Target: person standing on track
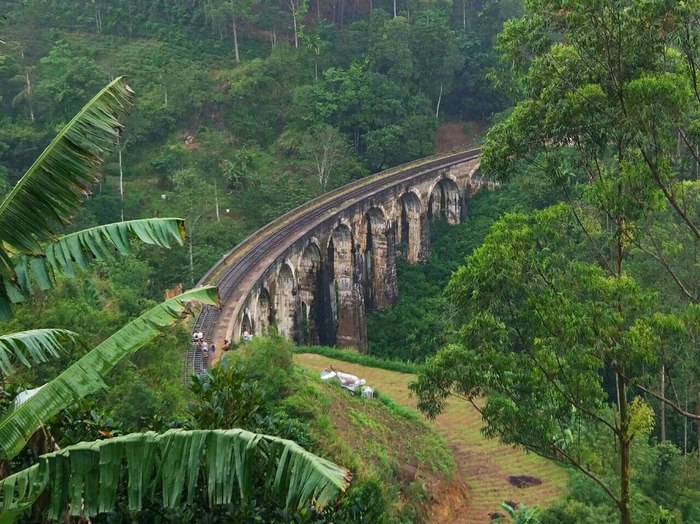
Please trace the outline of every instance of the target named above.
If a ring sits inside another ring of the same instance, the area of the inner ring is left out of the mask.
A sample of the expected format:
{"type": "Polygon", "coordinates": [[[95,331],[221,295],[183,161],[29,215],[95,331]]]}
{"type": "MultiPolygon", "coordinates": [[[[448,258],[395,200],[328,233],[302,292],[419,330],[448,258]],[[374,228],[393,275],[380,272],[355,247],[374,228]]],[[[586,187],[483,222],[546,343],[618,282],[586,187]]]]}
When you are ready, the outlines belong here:
{"type": "Polygon", "coordinates": [[[204,341],[203,339],[201,349],[202,347],[202,358],[204,367],[206,368],[208,367],[209,359],[209,349],[208,344],[205,339],[204,341]]]}

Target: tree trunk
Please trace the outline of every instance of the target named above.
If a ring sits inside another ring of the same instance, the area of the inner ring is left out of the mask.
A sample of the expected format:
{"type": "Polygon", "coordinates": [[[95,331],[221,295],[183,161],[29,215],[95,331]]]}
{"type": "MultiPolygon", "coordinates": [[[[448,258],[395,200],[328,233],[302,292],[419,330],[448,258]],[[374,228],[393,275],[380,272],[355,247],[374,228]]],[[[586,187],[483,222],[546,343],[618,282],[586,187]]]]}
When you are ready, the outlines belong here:
{"type": "Polygon", "coordinates": [[[318,81],[318,59],[316,56],[314,59],[315,77],[315,81],[318,81]]]}
{"type": "Polygon", "coordinates": [[[193,255],[193,253],[192,227],[191,226],[188,237],[189,243],[188,241],[189,255],[190,276],[191,284],[189,285],[193,286],[195,282],[194,279],[193,255]]]}
{"type": "Polygon", "coordinates": [[[240,62],[239,48],[237,36],[237,30],[236,21],[235,17],[232,17],[232,29],[234,45],[234,58],[236,63],[240,62]]]}
{"type": "Polygon", "coordinates": [[[660,438],[662,442],[666,440],[666,421],[665,402],[663,401],[665,398],[665,364],[662,364],[661,369],[661,375],[660,380],[661,384],[660,391],[660,395],[662,400],[660,404],[660,438]]]}
{"type": "Polygon", "coordinates": [[[299,48],[298,41],[297,20],[296,13],[296,9],[292,6],[293,25],[294,35],[294,42],[295,48],[299,48]]]}
{"type": "Polygon", "coordinates": [[[620,513],[620,520],[621,524],[631,524],[631,488],[630,484],[631,476],[631,468],[630,453],[631,441],[629,433],[630,429],[628,408],[626,394],[626,382],[624,377],[618,372],[617,377],[620,422],[618,439],[619,445],[620,473],[620,501],[619,505],[620,513]]]}
{"type": "Polygon", "coordinates": [[[218,196],[217,186],[215,182],[214,186],[215,196],[215,205],[217,221],[218,222],[220,223],[220,214],[218,196]]]}
{"type": "MultiPolygon", "coordinates": [[[[697,418],[696,421],[696,427],[697,445],[697,449],[700,450],[700,418],[697,418]]],[[[696,410],[696,414],[700,417],[700,391],[698,391],[697,395],[696,410]]]]}
{"type": "Polygon", "coordinates": [[[133,19],[132,6],[131,2],[127,1],[128,22],[127,26],[129,34],[130,35],[132,35],[134,26],[133,19]]]}
{"type": "MultiPolygon", "coordinates": [[[[688,417],[683,417],[684,423],[684,436],[683,455],[685,456],[687,455],[688,447],[688,417]]],[[[685,410],[687,413],[688,409],[688,397],[686,392],[685,399],[685,410]]]]}
{"type": "Polygon", "coordinates": [[[317,21],[319,21],[321,17],[320,8],[320,0],[316,0],[316,7],[317,17],[317,21]]]}
{"type": "Polygon", "coordinates": [[[27,101],[29,109],[30,117],[31,122],[35,122],[35,117],[31,100],[32,98],[32,91],[33,91],[30,77],[28,72],[25,73],[26,81],[27,101]]]}
{"type": "Polygon", "coordinates": [[[118,161],[119,169],[119,179],[120,199],[121,217],[121,221],[124,221],[124,199],[123,176],[122,149],[119,135],[117,138],[118,161]]]}
{"type": "Polygon", "coordinates": [[[167,108],[168,106],[168,97],[167,86],[165,82],[163,82],[163,77],[161,72],[159,75],[159,80],[163,89],[164,99],[164,107],[167,108]]]}
{"type": "Polygon", "coordinates": [[[436,107],[436,111],[435,118],[438,119],[439,117],[439,113],[443,91],[443,86],[441,82],[439,95],[436,107]]]}
{"type": "MultiPolygon", "coordinates": [[[[194,231],[197,224],[202,215],[201,214],[188,221],[187,236],[188,242],[189,258],[189,262],[190,276],[191,286],[194,286],[195,282],[194,277],[193,250],[194,238],[194,231]]],[[[191,217],[194,210],[193,208],[190,208],[187,216],[191,217]]]]}
{"type": "Polygon", "coordinates": [[[466,9],[466,0],[463,0],[462,5],[463,28],[465,32],[466,31],[467,25],[466,19],[467,21],[466,14],[467,10],[466,9]]]}
{"type": "Polygon", "coordinates": [[[96,31],[98,34],[101,33],[100,21],[99,8],[99,4],[95,2],[95,15],[96,31]]]}
{"type": "Polygon", "coordinates": [[[395,0],[393,0],[393,17],[396,18],[397,14],[397,1],[395,0]]]}

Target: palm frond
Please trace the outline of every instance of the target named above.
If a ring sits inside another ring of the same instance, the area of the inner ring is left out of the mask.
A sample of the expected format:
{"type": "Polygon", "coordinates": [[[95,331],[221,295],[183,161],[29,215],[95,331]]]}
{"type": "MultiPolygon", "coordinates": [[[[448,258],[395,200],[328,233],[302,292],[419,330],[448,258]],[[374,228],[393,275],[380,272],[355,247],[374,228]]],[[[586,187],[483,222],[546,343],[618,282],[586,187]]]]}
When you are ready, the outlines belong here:
{"type": "Polygon", "coordinates": [[[42,363],[54,358],[58,358],[64,351],[65,345],[76,343],[78,335],[71,331],[59,329],[36,329],[0,336],[0,371],[7,376],[13,372],[16,362],[30,368],[33,363],[42,363]]]}
{"type": "Polygon", "coordinates": [[[24,175],[0,205],[0,239],[4,249],[13,253],[42,254],[41,244],[53,240],[59,226],[68,224],[80,205],[84,196],[90,193],[90,186],[98,180],[98,172],[106,154],[115,145],[122,128],[119,118],[132,106],[133,94],[124,77],[119,77],[104,88],[65,126],[24,175]]]}
{"type": "Polygon", "coordinates": [[[160,495],[164,508],[175,508],[184,500],[192,502],[199,477],[205,479],[209,505],[245,504],[262,494],[254,492],[254,474],[265,474],[269,480],[263,483],[264,489],[288,511],[298,509],[310,502],[320,509],[347,489],[352,476],[348,470],[307,451],[293,441],[236,429],[224,430],[171,430],[161,435],[151,432],[128,435],[107,440],[81,443],[41,457],[38,464],[0,481],[0,516],[26,508],[46,490],[50,493],[49,519],[59,519],[68,504],[70,515],[94,516],[112,510],[115,506],[119,486],[126,480],[129,509],[139,511],[144,503],[160,495]]]}
{"type": "Polygon", "coordinates": [[[42,388],[38,393],[17,408],[6,413],[0,421],[0,450],[3,459],[9,459],[15,456],[40,424],[71,404],[105,387],[103,378],[124,358],[130,355],[159,334],[161,329],[174,323],[190,310],[190,302],[197,302],[212,305],[217,303],[216,287],[203,287],[183,293],[156,306],[122,328],[89,352],[42,388]]]}
{"type": "Polygon", "coordinates": [[[183,219],[175,218],[155,218],[120,222],[86,229],[60,237],[53,242],[42,247],[43,254],[38,256],[24,254],[12,258],[16,280],[4,282],[11,302],[20,302],[28,298],[33,290],[33,282],[42,290],[50,289],[57,273],[71,278],[75,277],[75,268],[86,269],[93,260],[109,260],[119,255],[130,254],[133,240],[137,239],[147,244],[168,248],[174,243],[182,245],[185,235],[185,224],[183,219]]]}

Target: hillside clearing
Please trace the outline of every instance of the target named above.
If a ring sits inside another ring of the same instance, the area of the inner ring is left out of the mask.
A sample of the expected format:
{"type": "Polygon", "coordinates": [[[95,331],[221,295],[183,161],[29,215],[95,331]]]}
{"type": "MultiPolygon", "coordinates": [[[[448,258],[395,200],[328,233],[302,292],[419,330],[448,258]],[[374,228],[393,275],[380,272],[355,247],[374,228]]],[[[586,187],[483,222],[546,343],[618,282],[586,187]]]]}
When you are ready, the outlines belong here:
{"type": "MultiPolygon", "coordinates": [[[[547,506],[565,493],[568,477],[566,471],[553,463],[533,454],[527,454],[520,450],[502,445],[496,441],[486,439],[480,434],[481,420],[477,411],[465,401],[453,398],[448,404],[446,411],[434,421],[434,427],[452,449],[457,466],[457,473],[468,486],[469,500],[460,507],[455,507],[448,517],[444,512],[433,517],[433,522],[450,523],[482,523],[490,521],[490,515],[498,511],[502,502],[506,501],[531,505],[547,506]],[[519,489],[510,483],[509,477],[529,476],[541,480],[541,484],[519,489]]],[[[410,396],[408,385],[413,379],[413,375],[357,365],[313,354],[299,354],[294,357],[299,364],[312,371],[319,371],[329,365],[366,379],[369,384],[398,403],[412,408],[416,408],[416,400],[410,396]]]]}

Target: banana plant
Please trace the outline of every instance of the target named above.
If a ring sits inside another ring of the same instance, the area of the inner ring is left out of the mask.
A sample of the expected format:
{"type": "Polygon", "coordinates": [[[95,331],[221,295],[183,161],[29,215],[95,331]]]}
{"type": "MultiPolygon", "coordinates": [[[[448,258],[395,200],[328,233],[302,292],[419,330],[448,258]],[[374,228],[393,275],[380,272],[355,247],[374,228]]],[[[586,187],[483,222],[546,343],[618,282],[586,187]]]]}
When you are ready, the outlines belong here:
{"type": "MultiPolygon", "coordinates": [[[[205,472],[209,504],[246,503],[253,495],[253,472],[266,472],[264,485],[288,510],[298,508],[311,501],[321,507],[349,486],[350,472],[306,451],[293,442],[234,429],[226,430],[133,434],[104,441],[84,442],[41,457],[38,463],[0,480],[0,522],[13,522],[34,504],[43,493],[51,495],[47,516],[53,520],[66,515],[94,515],[114,508],[119,483],[126,482],[130,509],[139,510],[155,484],[160,484],[165,508],[178,505],[186,482],[189,502],[200,472],[205,472]]],[[[122,129],[120,119],[132,105],[133,93],[122,76],[105,87],[61,131],[0,204],[0,318],[12,315],[12,304],[26,300],[37,289],[49,289],[60,274],[70,278],[94,260],[104,260],[129,253],[133,239],[165,248],[184,241],[184,221],[176,218],[128,221],[62,234],[97,179],[106,153],[115,146],[122,129]]],[[[105,377],[121,361],[192,311],[193,304],[217,305],[218,297],[215,287],[204,287],[183,293],[160,304],[124,326],[45,385],[26,394],[0,417],[0,460],[5,464],[18,454],[39,427],[63,409],[105,387],[105,377]]],[[[67,343],[76,343],[76,334],[65,330],[36,330],[0,336],[0,372],[10,374],[18,363],[26,366],[59,356],[67,343]]]]}
{"type": "Polygon", "coordinates": [[[536,507],[528,508],[521,503],[514,507],[505,502],[501,504],[501,508],[508,514],[508,520],[504,517],[499,517],[493,521],[496,522],[511,522],[514,524],[539,524],[540,521],[538,516],[539,512],[539,508],[536,507]]]}
{"type": "Polygon", "coordinates": [[[34,329],[0,336],[0,372],[5,375],[11,375],[15,370],[18,363],[30,368],[33,363],[44,363],[53,358],[57,358],[63,353],[66,345],[78,343],[78,335],[72,331],[60,329],[34,329]]]}
{"type": "Polygon", "coordinates": [[[67,513],[72,516],[91,517],[111,511],[116,507],[119,486],[125,483],[129,510],[140,511],[145,503],[158,500],[167,509],[177,508],[183,501],[192,504],[199,479],[203,477],[209,505],[246,504],[261,495],[260,488],[254,485],[255,473],[266,473],[262,489],[287,511],[298,510],[310,502],[319,510],[348,488],[351,478],[349,471],[307,451],[292,441],[239,429],[223,430],[171,430],[161,434],[152,432],[131,434],[106,440],[80,443],[41,457],[38,463],[0,481],[0,520],[6,515],[9,520],[31,507],[42,494],[50,493],[50,503],[46,515],[49,519],[58,520],[67,513]]]}
{"type": "Polygon", "coordinates": [[[104,378],[119,362],[159,335],[162,329],[175,323],[191,310],[193,303],[216,305],[218,301],[216,288],[209,286],[185,292],[156,306],[120,329],[65,370],[57,377],[46,384],[31,397],[13,409],[8,410],[0,419],[0,459],[9,460],[18,454],[31,436],[41,424],[72,404],[105,387],[104,378]]]}
{"type": "Polygon", "coordinates": [[[36,288],[44,290],[52,286],[58,274],[73,278],[76,268],[85,268],[90,261],[107,259],[129,253],[133,239],[167,248],[174,244],[182,244],[185,235],[184,220],[176,218],[147,219],[105,225],[66,235],[63,229],[69,225],[91,188],[99,179],[100,169],[108,152],[115,148],[123,127],[121,120],[133,104],[133,94],[124,77],[119,77],[106,86],[63,128],[22,177],[0,204],[0,318],[9,318],[12,313],[11,304],[27,300],[36,288]]]}

